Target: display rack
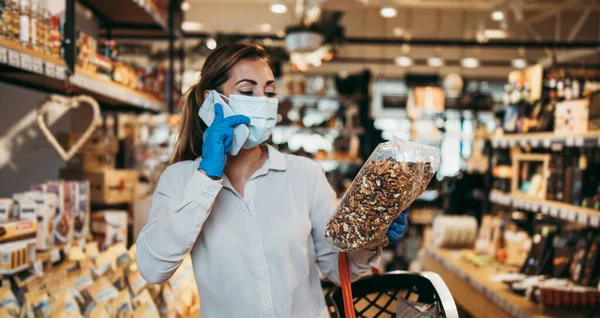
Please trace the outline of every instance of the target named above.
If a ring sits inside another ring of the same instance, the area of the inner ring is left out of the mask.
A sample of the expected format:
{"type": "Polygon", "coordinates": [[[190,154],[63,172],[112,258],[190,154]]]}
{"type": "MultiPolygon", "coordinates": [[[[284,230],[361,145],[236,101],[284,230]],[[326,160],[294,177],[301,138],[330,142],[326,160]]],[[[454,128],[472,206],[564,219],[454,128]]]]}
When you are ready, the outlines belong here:
{"type": "Polygon", "coordinates": [[[490,201],[497,204],[511,206],[517,209],[533,212],[538,212],[556,218],[572,222],[576,222],[591,227],[600,227],[600,211],[555,201],[540,199],[524,195],[511,194],[498,191],[491,191],[490,196],[490,201]]]}
{"type": "Polygon", "coordinates": [[[492,138],[492,147],[496,149],[509,148],[516,146],[538,148],[551,148],[555,146],[578,147],[593,147],[600,146],[600,131],[590,131],[585,133],[569,134],[558,134],[551,132],[520,134],[508,134],[492,138]]]}
{"type": "Polygon", "coordinates": [[[489,279],[498,273],[498,267],[480,268],[464,260],[460,251],[442,249],[426,246],[424,250],[423,266],[425,270],[436,272],[443,278],[453,295],[457,303],[474,317],[571,317],[587,317],[575,311],[555,309],[546,309],[542,305],[533,303],[525,297],[511,292],[506,284],[489,279]]]}

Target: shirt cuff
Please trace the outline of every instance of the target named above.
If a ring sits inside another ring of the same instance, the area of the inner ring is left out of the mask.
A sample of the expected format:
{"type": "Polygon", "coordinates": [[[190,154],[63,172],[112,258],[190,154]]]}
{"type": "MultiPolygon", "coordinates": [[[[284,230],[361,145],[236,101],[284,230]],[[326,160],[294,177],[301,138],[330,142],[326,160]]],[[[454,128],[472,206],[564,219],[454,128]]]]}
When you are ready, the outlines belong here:
{"type": "Polygon", "coordinates": [[[212,203],[221,189],[222,187],[222,180],[213,180],[206,175],[206,174],[199,171],[195,170],[192,176],[186,185],[184,189],[185,196],[186,200],[195,201],[202,204],[208,200],[212,203]]]}
{"type": "Polygon", "coordinates": [[[382,248],[380,247],[375,250],[376,251],[362,250],[348,253],[349,261],[361,267],[366,266],[379,268],[379,260],[382,252],[382,248]]]}

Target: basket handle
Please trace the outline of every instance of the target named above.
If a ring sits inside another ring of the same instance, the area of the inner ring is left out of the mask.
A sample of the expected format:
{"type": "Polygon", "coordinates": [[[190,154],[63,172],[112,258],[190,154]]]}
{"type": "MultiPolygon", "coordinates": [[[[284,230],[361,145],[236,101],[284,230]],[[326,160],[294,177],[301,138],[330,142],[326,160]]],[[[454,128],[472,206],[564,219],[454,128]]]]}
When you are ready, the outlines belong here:
{"type": "Polygon", "coordinates": [[[352,294],[350,277],[349,270],[348,260],[348,256],[346,252],[340,252],[338,256],[338,271],[340,279],[340,283],[342,291],[344,307],[345,317],[348,318],[356,318],[355,313],[352,294]]]}

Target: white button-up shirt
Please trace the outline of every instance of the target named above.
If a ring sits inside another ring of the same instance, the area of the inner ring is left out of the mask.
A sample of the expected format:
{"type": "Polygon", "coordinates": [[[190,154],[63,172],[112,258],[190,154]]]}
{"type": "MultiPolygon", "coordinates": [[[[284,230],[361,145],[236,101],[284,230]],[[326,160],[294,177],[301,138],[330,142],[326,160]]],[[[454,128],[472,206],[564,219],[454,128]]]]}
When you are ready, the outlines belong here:
{"type": "MultiPolygon", "coordinates": [[[[137,238],[137,262],[141,274],[149,283],[160,283],[170,278],[187,254],[191,253],[195,277],[201,300],[201,318],[222,317],[296,317],[300,318],[328,317],[319,277],[319,269],[325,278],[339,285],[338,264],[338,253],[324,242],[325,227],[337,204],[336,197],[319,164],[306,158],[283,154],[268,146],[268,160],[246,183],[243,197],[238,194],[226,177],[220,182],[214,181],[197,170],[200,160],[179,162],[168,167],[161,177],[153,198],[148,223],[137,238]]],[[[355,280],[368,271],[377,262],[379,253],[369,251],[349,252],[351,279],[355,280]]]]}

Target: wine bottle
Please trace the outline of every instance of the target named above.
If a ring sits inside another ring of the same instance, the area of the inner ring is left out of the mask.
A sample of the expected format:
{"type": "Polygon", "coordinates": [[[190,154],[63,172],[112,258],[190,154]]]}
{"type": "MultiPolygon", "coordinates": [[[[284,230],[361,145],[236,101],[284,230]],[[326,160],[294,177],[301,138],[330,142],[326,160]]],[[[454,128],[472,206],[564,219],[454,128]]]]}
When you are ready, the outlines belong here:
{"type": "Polygon", "coordinates": [[[565,160],[566,158],[564,152],[563,153],[559,153],[555,156],[557,156],[556,163],[556,168],[555,172],[556,176],[555,182],[556,180],[556,191],[555,200],[558,201],[563,201],[564,197],[564,180],[565,172],[564,174],[565,164],[565,160]]]}
{"type": "Polygon", "coordinates": [[[573,189],[572,193],[571,204],[576,206],[580,206],[582,201],[583,179],[583,175],[587,168],[587,158],[584,152],[577,151],[574,157],[574,164],[575,162],[573,173],[573,189]]]}
{"type": "Polygon", "coordinates": [[[567,149],[565,156],[566,158],[565,162],[564,177],[564,188],[563,197],[562,201],[570,204],[572,201],[573,184],[574,166],[575,166],[574,159],[575,157],[571,149],[567,149]]]}

